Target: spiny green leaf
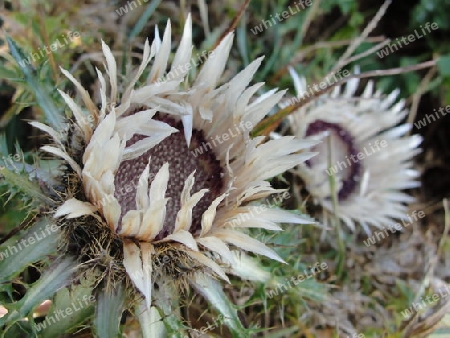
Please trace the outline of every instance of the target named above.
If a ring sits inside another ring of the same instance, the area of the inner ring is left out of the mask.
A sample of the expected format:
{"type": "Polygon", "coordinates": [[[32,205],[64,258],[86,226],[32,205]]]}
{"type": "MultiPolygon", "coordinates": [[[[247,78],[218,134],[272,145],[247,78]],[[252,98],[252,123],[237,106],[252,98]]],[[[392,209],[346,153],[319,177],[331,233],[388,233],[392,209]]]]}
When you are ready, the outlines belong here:
{"type": "MultiPolygon", "coordinates": [[[[47,319],[39,326],[44,329],[38,333],[43,337],[48,338],[59,338],[62,334],[70,332],[84,322],[94,313],[93,302],[96,300],[92,294],[93,290],[93,285],[97,277],[93,275],[89,275],[86,279],[83,279],[81,284],[74,286],[70,291],[66,288],[59,290],[56,295],[51,309],[47,316],[47,319]],[[56,322],[52,322],[54,318],[56,322]],[[47,327],[43,328],[44,324],[47,327]]],[[[111,311],[110,307],[101,309],[107,314],[111,311]]],[[[34,327],[35,331],[39,324],[35,324],[34,327]]],[[[114,337],[112,334],[108,338],[114,337]]]]}
{"type": "Polygon", "coordinates": [[[39,186],[34,182],[30,181],[26,173],[21,173],[4,168],[0,167],[0,175],[2,175],[8,184],[13,187],[16,187],[27,196],[31,197],[31,198],[37,202],[44,203],[50,205],[54,203],[50,198],[43,194],[39,186]]]}
{"type": "Polygon", "coordinates": [[[60,230],[55,224],[51,225],[48,219],[43,218],[37,222],[21,236],[19,240],[13,238],[0,247],[0,283],[3,283],[9,279],[17,275],[27,266],[39,260],[56,251],[58,245],[60,230]]]}
{"type": "MultiPolygon", "coordinates": [[[[175,338],[186,338],[186,327],[182,321],[178,310],[180,306],[179,305],[178,293],[174,289],[173,285],[166,283],[159,283],[159,290],[154,290],[155,305],[150,312],[146,311],[147,314],[145,320],[152,325],[155,329],[159,323],[164,324],[168,335],[175,338]],[[156,307],[159,311],[159,317],[156,313],[152,312],[156,307]],[[164,321],[163,321],[159,318],[164,318],[164,321]]],[[[149,331],[147,337],[151,338],[158,337],[154,335],[155,333],[149,331]]],[[[141,323],[145,322],[140,318],[141,323]]]]}
{"type": "Polygon", "coordinates": [[[234,337],[239,338],[250,337],[250,330],[245,329],[240,320],[234,305],[225,294],[220,283],[212,278],[201,274],[196,274],[192,282],[193,285],[197,290],[200,293],[217,309],[223,318],[220,319],[228,326],[234,337]]]}
{"type": "Polygon", "coordinates": [[[9,310],[8,314],[1,318],[0,319],[0,327],[6,324],[9,327],[26,316],[36,307],[48,298],[52,297],[55,292],[69,283],[76,267],[76,263],[70,258],[66,258],[58,261],[48,268],[38,281],[30,288],[22,299],[18,302],[9,306],[8,310],[9,310]]]}
{"type": "Polygon", "coordinates": [[[248,42],[247,35],[247,31],[245,23],[245,17],[244,17],[239,26],[237,30],[237,45],[243,61],[243,66],[246,66],[245,67],[250,63],[249,59],[248,42]]]}

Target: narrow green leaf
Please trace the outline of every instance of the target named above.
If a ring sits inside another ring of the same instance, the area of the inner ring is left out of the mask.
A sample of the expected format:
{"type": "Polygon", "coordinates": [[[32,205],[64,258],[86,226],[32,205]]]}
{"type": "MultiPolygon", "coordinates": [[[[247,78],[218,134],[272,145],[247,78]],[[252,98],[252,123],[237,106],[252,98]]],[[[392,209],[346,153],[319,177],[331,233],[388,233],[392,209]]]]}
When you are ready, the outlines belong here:
{"type": "Polygon", "coordinates": [[[279,57],[282,50],[283,41],[279,30],[279,26],[275,24],[274,29],[274,43],[275,45],[273,49],[272,53],[270,57],[265,63],[263,68],[259,73],[259,79],[262,79],[263,82],[265,78],[266,78],[268,74],[272,71],[275,66],[276,63],[279,62],[279,57]]]}
{"type": "Polygon", "coordinates": [[[94,322],[95,329],[99,338],[111,338],[119,336],[119,330],[120,320],[124,309],[125,295],[123,286],[119,286],[117,290],[106,291],[101,291],[98,297],[98,301],[96,309],[96,316],[94,322]]]}
{"type": "Polygon", "coordinates": [[[27,58],[14,41],[8,36],[6,36],[10,52],[22,71],[29,86],[36,98],[38,104],[44,113],[50,125],[57,130],[62,130],[64,125],[63,120],[64,122],[63,116],[54,104],[51,96],[45,89],[44,84],[39,82],[39,81],[35,76],[31,65],[26,62],[27,58]]]}
{"type": "Polygon", "coordinates": [[[11,79],[9,80],[16,78],[17,74],[13,71],[7,68],[3,65],[1,66],[0,67],[0,78],[5,79],[11,79]]]}
{"type": "Polygon", "coordinates": [[[143,13],[130,33],[128,38],[131,40],[140,34],[143,29],[147,23],[150,17],[154,12],[161,2],[161,0],[153,0],[147,7],[145,11],[143,13]]]}
{"type": "Polygon", "coordinates": [[[243,19],[240,24],[237,30],[236,34],[238,49],[241,55],[243,61],[243,65],[244,67],[248,66],[250,62],[249,59],[248,43],[247,34],[247,28],[245,20],[245,16],[243,16],[243,19]]]}

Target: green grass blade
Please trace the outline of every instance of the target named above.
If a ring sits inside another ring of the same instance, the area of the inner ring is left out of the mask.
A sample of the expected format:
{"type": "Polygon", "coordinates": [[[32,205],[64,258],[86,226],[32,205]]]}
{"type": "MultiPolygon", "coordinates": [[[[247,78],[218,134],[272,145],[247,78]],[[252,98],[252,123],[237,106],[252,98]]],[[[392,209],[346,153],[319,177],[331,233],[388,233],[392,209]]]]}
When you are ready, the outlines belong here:
{"type": "Polygon", "coordinates": [[[53,100],[49,94],[45,89],[45,85],[42,83],[35,77],[34,72],[30,65],[25,63],[26,57],[14,41],[8,36],[6,37],[11,54],[18,64],[24,75],[27,83],[35,96],[39,106],[44,113],[48,122],[54,129],[59,130],[63,129],[64,125],[64,119],[57,107],[53,104],[53,100]]]}
{"type": "Polygon", "coordinates": [[[150,17],[154,12],[161,2],[161,0],[154,0],[149,4],[144,12],[137,22],[133,29],[131,31],[128,37],[129,41],[133,39],[140,34],[143,29],[147,23],[150,17]]]}

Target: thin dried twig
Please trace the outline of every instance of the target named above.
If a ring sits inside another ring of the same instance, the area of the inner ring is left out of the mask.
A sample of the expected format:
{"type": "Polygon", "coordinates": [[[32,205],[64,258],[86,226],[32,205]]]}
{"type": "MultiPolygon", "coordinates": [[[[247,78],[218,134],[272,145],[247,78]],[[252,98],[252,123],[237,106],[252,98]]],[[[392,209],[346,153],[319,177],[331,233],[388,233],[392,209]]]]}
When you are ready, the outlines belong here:
{"type": "MultiPolygon", "coordinates": [[[[340,40],[338,41],[334,41],[318,42],[313,45],[307,47],[302,50],[295,56],[292,59],[288,64],[284,66],[276,73],[273,76],[269,81],[270,83],[274,83],[278,81],[287,71],[289,67],[291,67],[300,62],[310,53],[316,50],[326,48],[337,48],[348,45],[353,41],[351,40],[340,40]]],[[[373,37],[366,39],[366,42],[380,43],[379,42],[383,43],[386,41],[386,37],[380,36],[378,37],[373,37]]]]}
{"type": "Polygon", "coordinates": [[[303,39],[310,25],[313,20],[315,15],[319,9],[320,7],[320,0],[317,0],[313,2],[313,5],[308,12],[308,13],[304,21],[301,29],[301,33],[302,39],[303,39]]]}
{"type": "Polygon", "coordinates": [[[284,118],[285,118],[294,111],[304,106],[329,91],[334,87],[342,85],[351,79],[359,79],[383,76],[392,75],[396,75],[419,70],[435,66],[437,64],[437,60],[432,60],[415,65],[385,70],[378,70],[370,71],[359,74],[352,74],[334,83],[323,89],[318,91],[312,96],[305,98],[295,99],[300,102],[286,107],[275,114],[266,118],[259,123],[254,130],[253,135],[261,135],[268,136],[270,132],[275,130],[284,118]]]}
{"type": "Polygon", "coordinates": [[[237,26],[238,23],[245,11],[249,4],[251,0],[246,0],[244,4],[241,7],[235,18],[233,20],[231,24],[228,28],[219,38],[215,43],[212,49],[215,49],[225,37],[226,36],[232,31],[234,31],[237,26]]]}
{"type": "MultiPolygon", "coordinates": [[[[437,67],[434,67],[430,69],[421,82],[416,92],[413,96],[412,98],[412,102],[408,117],[407,123],[411,124],[413,123],[415,119],[417,114],[418,108],[422,95],[427,91],[427,87],[430,82],[433,78],[434,76],[437,72],[437,67]]],[[[408,131],[408,135],[412,133],[412,128],[408,131]]]]}
{"type": "Polygon", "coordinates": [[[374,17],[369,23],[363,31],[360,36],[356,38],[353,42],[347,49],[330,72],[331,75],[349,63],[349,58],[354,52],[361,44],[373,30],[376,27],[380,20],[384,15],[392,0],[386,0],[380,8],[374,17]]]}
{"type": "Polygon", "coordinates": [[[352,57],[347,60],[347,64],[351,63],[352,62],[357,61],[367,56],[372,54],[381,49],[388,44],[392,40],[388,39],[374,46],[366,51],[356,55],[352,57]]]}

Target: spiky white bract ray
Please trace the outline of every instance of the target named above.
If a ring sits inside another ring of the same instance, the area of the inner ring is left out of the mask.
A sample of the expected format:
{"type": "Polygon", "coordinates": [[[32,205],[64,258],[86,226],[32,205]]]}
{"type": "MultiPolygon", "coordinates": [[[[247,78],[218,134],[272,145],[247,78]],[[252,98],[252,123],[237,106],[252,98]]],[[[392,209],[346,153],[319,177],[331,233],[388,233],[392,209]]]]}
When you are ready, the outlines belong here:
{"type": "Polygon", "coordinates": [[[147,308],[150,308],[151,302],[151,295],[153,286],[151,278],[152,271],[151,256],[152,258],[153,246],[149,243],[141,243],[139,248],[133,241],[124,241],[123,247],[124,251],[124,266],[129,276],[137,288],[141,291],[145,298],[147,308]]]}
{"type": "Polygon", "coordinates": [[[90,139],[92,135],[92,128],[81,110],[81,109],[74,101],[70,96],[60,90],[58,90],[58,91],[63,98],[64,100],[72,111],[76,120],[77,124],[82,131],[83,131],[84,137],[85,142],[89,142],[90,139]]]}
{"type": "Polygon", "coordinates": [[[284,261],[277,253],[260,242],[241,232],[233,230],[227,229],[221,229],[214,232],[214,235],[218,238],[227,243],[232,244],[239,248],[261,255],[263,255],[269,258],[276,260],[280,262],[285,263],[284,261]]]}
{"type": "Polygon", "coordinates": [[[89,202],[83,202],[78,200],[74,198],[71,198],[64,203],[61,207],[59,207],[54,216],[56,218],[63,216],[65,216],[70,219],[71,218],[77,218],[81,216],[88,215],[94,215],[94,213],[98,209],[89,202]]]}
{"type": "Polygon", "coordinates": [[[61,142],[62,140],[62,135],[57,132],[52,128],[49,126],[42,123],[35,121],[31,121],[33,122],[29,122],[30,125],[43,131],[52,137],[52,138],[59,147],[62,148],[63,146],[61,142]]]}
{"type": "Polygon", "coordinates": [[[80,177],[81,175],[81,169],[79,165],[71,158],[69,154],[63,150],[59,148],[51,146],[45,146],[41,147],[42,150],[57,156],[65,160],[80,177]]]}
{"type": "Polygon", "coordinates": [[[267,283],[271,277],[271,273],[265,270],[257,260],[241,251],[233,250],[231,253],[233,257],[234,264],[231,273],[235,274],[239,276],[244,279],[267,283]]]}
{"type": "Polygon", "coordinates": [[[97,107],[93,101],[92,100],[87,90],[83,87],[79,81],[74,78],[72,74],[71,74],[66,70],[60,67],[61,72],[74,84],[80,94],[83,101],[87,109],[92,115],[94,118],[94,122],[98,122],[98,111],[97,107]]]}

